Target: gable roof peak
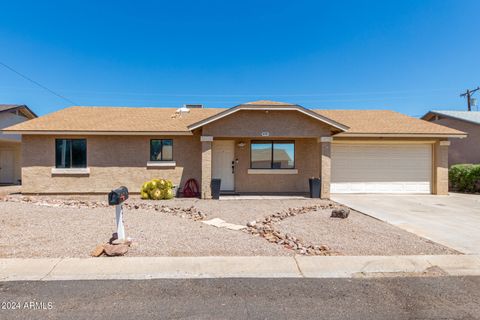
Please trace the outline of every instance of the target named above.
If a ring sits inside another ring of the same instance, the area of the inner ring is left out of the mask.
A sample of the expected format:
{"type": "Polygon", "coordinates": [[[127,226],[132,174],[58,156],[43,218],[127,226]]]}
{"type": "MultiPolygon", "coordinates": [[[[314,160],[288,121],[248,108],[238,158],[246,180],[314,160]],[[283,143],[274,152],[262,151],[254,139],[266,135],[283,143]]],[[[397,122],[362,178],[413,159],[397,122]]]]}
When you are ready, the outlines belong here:
{"type": "Polygon", "coordinates": [[[278,102],[266,100],[257,101],[241,104],[231,108],[225,110],[188,126],[189,130],[193,130],[203,126],[209,123],[230,115],[236,112],[243,110],[273,110],[280,111],[287,110],[289,111],[294,110],[302,113],[310,117],[314,118],[342,131],[345,131],[349,129],[349,127],[339,122],[335,121],[296,104],[291,104],[282,102],[278,102]]]}
{"type": "Polygon", "coordinates": [[[432,119],[434,115],[437,115],[451,118],[463,121],[472,122],[470,123],[480,124],[480,111],[471,111],[445,110],[432,110],[425,114],[421,119],[428,120],[432,119]]]}
{"type": "Polygon", "coordinates": [[[0,112],[15,111],[20,111],[26,118],[30,119],[37,118],[37,115],[27,106],[23,104],[0,104],[0,112]]]}

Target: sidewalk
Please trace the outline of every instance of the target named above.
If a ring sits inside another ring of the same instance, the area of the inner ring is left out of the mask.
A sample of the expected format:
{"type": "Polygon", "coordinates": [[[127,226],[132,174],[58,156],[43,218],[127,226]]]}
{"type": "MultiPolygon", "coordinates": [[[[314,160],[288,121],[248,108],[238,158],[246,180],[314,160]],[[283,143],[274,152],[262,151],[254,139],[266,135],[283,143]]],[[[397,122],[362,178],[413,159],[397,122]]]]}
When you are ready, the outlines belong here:
{"type": "Polygon", "coordinates": [[[445,255],[441,256],[342,256],[310,257],[306,256],[284,257],[270,257],[266,256],[246,257],[133,257],[99,258],[27,259],[0,259],[0,281],[100,280],[113,279],[175,279],[198,278],[342,278],[364,277],[428,275],[429,268],[433,267],[443,275],[461,276],[468,275],[480,275],[480,255],[445,255]]]}

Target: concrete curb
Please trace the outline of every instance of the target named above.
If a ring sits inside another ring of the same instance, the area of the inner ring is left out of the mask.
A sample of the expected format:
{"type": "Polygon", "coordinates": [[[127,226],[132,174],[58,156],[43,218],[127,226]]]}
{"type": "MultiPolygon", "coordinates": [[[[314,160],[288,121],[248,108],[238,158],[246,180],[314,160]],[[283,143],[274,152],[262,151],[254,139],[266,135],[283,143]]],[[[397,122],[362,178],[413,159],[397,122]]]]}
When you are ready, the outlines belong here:
{"type": "Polygon", "coordinates": [[[51,259],[0,259],[0,281],[37,281],[70,280],[148,279],[233,278],[345,278],[378,276],[421,275],[429,268],[434,266],[440,268],[444,274],[453,276],[480,275],[480,255],[445,255],[443,256],[328,256],[324,257],[294,256],[213,257],[128,257],[106,258],[73,258],[51,259]]]}

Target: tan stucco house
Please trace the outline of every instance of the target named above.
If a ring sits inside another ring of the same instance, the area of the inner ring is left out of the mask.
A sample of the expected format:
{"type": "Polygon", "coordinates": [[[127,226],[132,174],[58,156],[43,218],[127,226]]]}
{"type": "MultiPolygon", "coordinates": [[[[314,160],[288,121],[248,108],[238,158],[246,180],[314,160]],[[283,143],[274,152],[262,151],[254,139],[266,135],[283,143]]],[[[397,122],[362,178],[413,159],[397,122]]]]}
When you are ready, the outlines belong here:
{"type": "Polygon", "coordinates": [[[169,178],[181,188],[192,177],[200,183],[202,198],[211,198],[210,182],[212,178],[221,178],[221,191],[241,194],[254,193],[307,193],[309,177],[322,177],[322,197],[328,198],[331,193],[423,193],[446,194],[448,190],[448,153],[449,139],[465,137],[463,132],[390,111],[344,110],[311,110],[295,104],[269,101],[256,101],[225,109],[201,108],[183,109],[107,107],[71,107],[6,129],[5,133],[22,134],[23,140],[22,192],[27,193],[104,193],[120,185],[126,185],[132,192],[139,191],[143,182],[153,178],[169,178]]]}
{"type": "Polygon", "coordinates": [[[10,104],[0,104],[0,185],[20,184],[21,180],[21,135],[17,134],[5,134],[1,132],[2,129],[35,118],[36,114],[29,109],[26,105],[10,104]]]}
{"type": "Polygon", "coordinates": [[[449,165],[462,164],[480,164],[480,111],[454,111],[442,110],[440,111],[431,111],[424,115],[422,119],[438,124],[462,131],[467,133],[468,137],[464,139],[455,139],[451,141],[451,145],[449,148],[449,165]]]}

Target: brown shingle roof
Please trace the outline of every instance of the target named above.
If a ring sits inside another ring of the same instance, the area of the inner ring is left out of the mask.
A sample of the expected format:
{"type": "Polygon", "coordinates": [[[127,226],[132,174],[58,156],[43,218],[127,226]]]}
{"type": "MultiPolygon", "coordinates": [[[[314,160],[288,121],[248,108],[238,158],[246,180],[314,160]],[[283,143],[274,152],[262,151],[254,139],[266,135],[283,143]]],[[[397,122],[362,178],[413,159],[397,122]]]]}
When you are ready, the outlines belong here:
{"type": "MultiPolygon", "coordinates": [[[[163,108],[99,107],[71,107],[38,118],[9,127],[6,131],[61,131],[104,132],[177,132],[190,133],[188,126],[226,110],[218,108],[191,109],[188,113],[176,113],[177,109],[163,108]]],[[[383,110],[312,110],[320,115],[342,124],[350,128],[341,135],[354,134],[417,134],[446,135],[463,135],[463,132],[391,111],[383,110]]]]}
{"type": "Polygon", "coordinates": [[[176,113],[177,109],[167,108],[141,108],[119,107],[81,107],[75,106],[58,111],[27,122],[21,123],[7,129],[11,131],[87,131],[106,132],[110,131],[115,132],[189,132],[187,125],[222,111],[224,109],[192,109],[187,113],[176,113]]]}
{"type": "Polygon", "coordinates": [[[466,133],[460,131],[412,117],[396,112],[388,110],[313,110],[317,113],[348,126],[350,129],[341,135],[356,134],[427,134],[461,135],[466,133]]]}

